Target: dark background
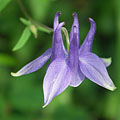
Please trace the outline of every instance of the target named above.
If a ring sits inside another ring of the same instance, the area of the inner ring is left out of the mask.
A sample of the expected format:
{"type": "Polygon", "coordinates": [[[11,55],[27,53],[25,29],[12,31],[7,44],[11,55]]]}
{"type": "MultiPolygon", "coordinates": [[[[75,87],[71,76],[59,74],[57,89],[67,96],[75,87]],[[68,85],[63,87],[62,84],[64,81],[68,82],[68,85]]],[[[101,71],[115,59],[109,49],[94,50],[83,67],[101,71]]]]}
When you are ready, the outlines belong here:
{"type": "Polygon", "coordinates": [[[31,18],[37,21],[42,24],[52,27],[54,17],[57,11],[61,11],[62,14],[59,21],[65,21],[65,27],[70,31],[72,25],[73,19],[72,13],[75,11],[78,13],[79,22],[80,26],[80,44],[84,40],[89,30],[90,26],[88,19],[90,17],[94,19],[97,25],[97,29],[93,44],[93,48],[92,51],[101,57],[112,57],[112,62],[111,66],[107,68],[110,76],[114,82],[117,88],[114,92],[105,89],[99,86],[87,79],[82,83],[79,87],[75,88],[70,87],[65,91],[61,94],[53,99],[51,103],[45,108],[43,110],[42,105],[44,104],[43,97],[43,89],[42,91],[43,84],[43,80],[47,66],[49,62],[42,68],[38,71],[21,77],[15,78],[10,75],[11,71],[15,72],[26,64],[39,56],[47,49],[51,47],[52,41],[52,33],[50,34],[40,31],[38,33],[38,37],[36,40],[32,34],[29,40],[24,47],[17,51],[13,52],[12,49],[19,39],[25,27],[25,25],[20,22],[19,18],[22,17],[26,18],[20,8],[18,4],[17,0],[11,0],[7,6],[0,12],[0,120],[120,120],[120,68],[119,70],[120,64],[120,24],[120,0],[21,0],[26,10],[31,18]]]}

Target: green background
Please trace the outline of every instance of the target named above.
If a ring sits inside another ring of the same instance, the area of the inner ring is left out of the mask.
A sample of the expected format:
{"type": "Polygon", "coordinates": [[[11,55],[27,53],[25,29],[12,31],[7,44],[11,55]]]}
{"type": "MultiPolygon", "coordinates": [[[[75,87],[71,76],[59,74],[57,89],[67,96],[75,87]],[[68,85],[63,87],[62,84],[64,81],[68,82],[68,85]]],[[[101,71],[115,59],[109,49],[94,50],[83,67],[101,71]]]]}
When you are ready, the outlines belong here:
{"type": "MultiPolygon", "coordinates": [[[[22,0],[23,5],[31,18],[37,21],[42,24],[46,25],[52,28],[53,24],[53,20],[55,15],[57,11],[61,11],[62,14],[59,21],[65,21],[65,27],[70,31],[72,25],[73,19],[72,13],[75,11],[78,13],[79,22],[80,26],[80,44],[84,39],[89,31],[90,25],[88,18],[90,17],[94,19],[97,25],[97,29],[93,44],[93,48],[92,51],[101,57],[112,57],[112,62],[111,66],[107,68],[110,76],[114,82],[117,88],[114,92],[105,89],[86,79],[79,87],[75,88],[70,87],[61,94],[53,99],[51,103],[47,107],[43,109],[42,106],[44,104],[43,97],[43,80],[46,70],[47,66],[49,62],[43,67],[39,70],[31,74],[16,78],[12,77],[10,74],[11,71],[15,72],[17,71],[26,64],[39,56],[47,49],[51,47],[52,41],[52,33],[50,34],[40,31],[38,31],[38,37],[36,40],[32,34],[27,42],[24,47],[17,51],[12,51],[12,49],[15,45],[19,39],[25,27],[25,25],[20,22],[19,18],[21,17],[25,18],[25,17],[18,4],[17,0],[6,0],[7,2],[9,4],[0,5],[0,120],[120,120],[120,68],[119,70],[120,64],[120,24],[120,0],[22,0]]],[[[1,4],[5,0],[0,0],[1,4]]]]}

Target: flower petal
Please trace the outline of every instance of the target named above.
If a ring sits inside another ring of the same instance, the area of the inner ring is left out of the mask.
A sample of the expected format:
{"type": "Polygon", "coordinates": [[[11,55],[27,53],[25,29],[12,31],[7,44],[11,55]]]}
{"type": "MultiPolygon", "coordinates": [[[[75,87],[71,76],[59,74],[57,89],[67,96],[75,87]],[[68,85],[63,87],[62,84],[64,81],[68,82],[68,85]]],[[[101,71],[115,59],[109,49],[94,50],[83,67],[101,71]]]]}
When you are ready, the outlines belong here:
{"type": "MultiPolygon", "coordinates": [[[[61,14],[61,12],[57,12],[54,19],[53,28],[54,29],[53,34],[53,43],[57,41],[54,41],[54,37],[55,31],[57,28],[59,24],[59,17],[61,14]]],[[[63,49],[66,55],[66,53],[67,53],[65,48],[63,42],[62,43],[63,49]]],[[[62,39],[62,37],[61,32],[57,32],[59,33],[59,38],[62,39]]],[[[61,28],[60,27],[60,29],[61,29],[61,28]]],[[[55,38],[56,38],[56,37],[55,36],[55,38]]],[[[52,56],[52,58],[53,58],[53,57],[52,56]]]]}
{"type": "MultiPolygon", "coordinates": [[[[67,62],[69,66],[71,69],[76,69],[77,70],[79,64],[78,63],[79,57],[78,53],[79,49],[79,46],[77,40],[78,40],[77,37],[77,27],[75,26],[73,26],[73,35],[72,39],[70,43],[69,53],[68,54],[68,58],[67,62]]],[[[74,70],[74,71],[75,71],[76,70],[74,70]]]]}
{"type": "Polygon", "coordinates": [[[52,49],[50,48],[39,57],[28,64],[26,65],[16,73],[11,73],[12,76],[19,76],[31,73],[37,71],[39,69],[47,62],[51,55],[52,49]]]}
{"type": "Polygon", "coordinates": [[[96,25],[95,21],[91,18],[89,18],[89,20],[91,24],[91,26],[88,34],[81,46],[80,49],[79,53],[80,51],[80,53],[83,52],[90,52],[92,47],[92,44],[96,30],[96,25]]]}
{"type": "Polygon", "coordinates": [[[67,61],[68,65],[72,72],[72,80],[70,84],[70,86],[75,87],[77,87],[82,82],[85,77],[84,76],[81,72],[79,68],[79,62],[78,64],[79,60],[79,56],[78,53],[79,49],[79,45],[77,39],[78,41],[77,34],[77,27],[75,26],[73,26],[73,35],[72,39],[70,43],[69,53],[68,56],[68,60],[67,61]]]}
{"type": "Polygon", "coordinates": [[[113,91],[116,87],[115,88],[114,84],[108,74],[105,66],[99,57],[92,53],[88,53],[90,52],[86,53],[85,53],[79,57],[80,63],[80,68],[83,74],[87,77],[92,81],[101,86],[113,91]]]}
{"type": "Polygon", "coordinates": [[[53,26],[54,32],[59,24],[59,19],[58,21],[60,14],[61,16],[61,12],[57,12],[54,19],[54,24],[53,26]]]}
{"type": "Polygon", "coordinates": [[[43,84],[44,98],[44,103],[45,103],[43,107],[47,106],[55,96],[59,95],[61,93],[69,86],[71,79],[71,74],[70,70],[66,64],[66,61],[63,59],[57,59],[53,61],[49,66],[47,70],[47,72],[45,76],[43,84]]]}
{"type": "Polygon", "coordinates": [[[112,58],[101,58],[102,61],[106,67],[110,66],[112,62],[112,58]]]}
{"type": "Polygon", "coordinates": [[[85,78],[85,77],[81,71],[79,67],[78,66],[78,70],[75,74],[75,72],[73,73],[72,71],[72,79],[70,83],[71,88],[72,87],[76,87],[80,85],[85,78]]]}
{"type": "Polygon", "coordinates": [[[74,26],[76,26],[77,34],[77,41],[79,46],[79,26],[78,17],[76,12],[73,13],[74,19],[74,21],[71,29],[70,36],[70,43],[72,41],[73,37],[74,32],[73,34],[74,30],[73,32],[74,26]]]}
{"type": "Polygon", "coordinates": [[[53,34],[53,41],[52,50],[52,54],[51,59],[52,61],[57,58],[65,58],[65,53],[63,43],[61,32],[61,27],[66,23],[63,22],[59,24],[56,29],[54,33],[53,34]]]}

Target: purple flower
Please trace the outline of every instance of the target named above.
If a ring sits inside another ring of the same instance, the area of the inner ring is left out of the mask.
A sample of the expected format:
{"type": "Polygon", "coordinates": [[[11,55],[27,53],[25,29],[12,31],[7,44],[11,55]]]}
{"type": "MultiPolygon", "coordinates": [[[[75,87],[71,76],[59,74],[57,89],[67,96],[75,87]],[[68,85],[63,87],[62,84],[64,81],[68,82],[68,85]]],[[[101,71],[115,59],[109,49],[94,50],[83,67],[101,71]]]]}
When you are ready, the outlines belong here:
{"type": "MultiPolygon", "coordinates": [[[[106,63],[106,59],[101,59],[95,54],[91,52],[92,44],[94,36],[96,29],[96,24],[93,19],[89,18],[90,24],[91,22],[91,27],[89,32],[87,36],[82,44],[79,49],[79,64],[78,62],[80,70],[79,73],[81,77],[82,78],[86,77],[97,84],[103,87],[113,91],[116,88],[108,74],[107,70],[106,69],[106,68],[109,64],[109,62],[106,63]]],[[[74,13],[74,21],[72,29],[73,29],[74,25],[77,26],[78,40],[79,42],[79,27],[77,15],[78,14],[74,13]]],[[[79,83],[77,79],[76,79],[74,83],[77,83],[72,85],[73,86],[78,86],[81,81],[79,83]]],[[[75,33],[71,33],[71,37],[73,34],[75,33]]]]}
{"type": "Polygon", "coordinates": [[[61,29],[64,24],[64,22],[59,23],[58,17],[59,17],[61,13],[59,11],[54,18],[53,33],[53,39],[52,48],[50,48],[44,53],[39,57],[23,67],[23,68],[16,73],[10,73],[14,76],[19,76],[31,73],[39,69],[47,62],[50,57],[51,61],[47,69],[46,74],[44,78],[43,84],[44,98],[44,107],[48,105],[54,97],[58,95],[64,91],[68,86],[76,87],[80,85],[81,83],[85,78],[86,77],[97,84],[110,90],[114,90],[116,88],[115,87],[107,72],[106,67],[109,66],[110,62],[106,61],[108,60],[104,58],[101,59],[93,53],[91,53],[92,42],[93,40],[96,29],[96,25],[94,21],[90,18],[89,20],[91,24],[91,27],[89,32],[85,40],[81,46],[79,44],[79,25],[77,15],[78,14],[74,13],[74,20],[71,31],[70,36],[70,42],[69,51],[66,51],[65,47],[64,46],[61,33],[61,29]]]}
{"type": "Polygon", "coordinates": [[[71,72],[67,63],[66,56],[66,51],[64,47],[61,33],[61,29],[65,22],[59,23],[58,18],[61,13],[59,12],[58,12],[55,17],[54,21],[53,30],[54,28],[53,35],[53,39],[52,48],[48,49],[45,53],[25,66],[20,70],[16,73],[10,73],[14,76],[19,76],[31,73],[39,69],[46,63],[49,58],[51,58],[51,61],[46,72],[46,74],[44,78],[43,84],[44,98],[44,105],[43,107],[47,106],[55,96],[59,95],[62,92],[69,86],[72,76],[71,72]]]}

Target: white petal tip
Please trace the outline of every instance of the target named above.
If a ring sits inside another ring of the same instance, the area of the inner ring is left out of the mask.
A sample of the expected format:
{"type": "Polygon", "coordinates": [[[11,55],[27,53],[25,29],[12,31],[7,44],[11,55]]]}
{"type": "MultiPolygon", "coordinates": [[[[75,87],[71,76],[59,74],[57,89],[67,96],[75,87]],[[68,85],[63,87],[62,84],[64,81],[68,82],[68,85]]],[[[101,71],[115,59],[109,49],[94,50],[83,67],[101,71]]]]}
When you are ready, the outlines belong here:
{"type": "Polygon", "coordinates": [[[111,90],[113,91],[117,89],[117,87],[115,87],[111,90]]]}
{"type": "Polygon", "coordinates": [[[47,106],[47,105],[46,104],[41,107],[44,108],[47,106]]]}
{"type": "Polygon", "coordinates": [[[15,77],[21,76],[19,75],[21,74],[11,72],[11,75],[15,77]]]}
{"type": "Polygon", "coordinates": [[[112,91],[116,90],[118,88],[114,86],[115,87],[108,87],[107,89],[111,90],[112,91]]]}
{"type": "Polygon", "coordinates": [[[106,58],[106,62],[111,63],[112,61],[112,57],[108,58],[106,58]]]}
{"type": "Polygon", "coordinates": [[[112,62],[112,58],[111,57],[109,58],[101,58],[102,62],[104,63],[106,67],[110,66],[112,62]]]}
{"type": "Polygon", "coordinates": [[[94,23],[96,22],[91,18],[89,18],[90,23],[91,22],[95,22],[94,23]]]}

